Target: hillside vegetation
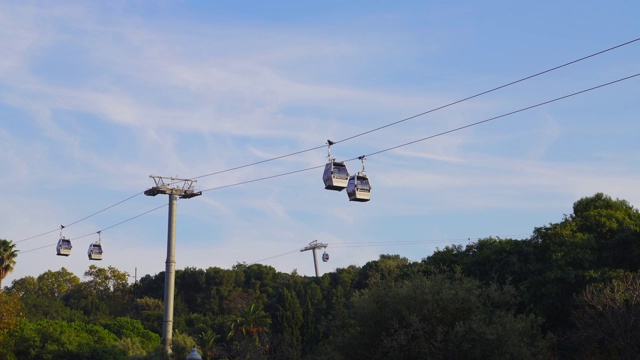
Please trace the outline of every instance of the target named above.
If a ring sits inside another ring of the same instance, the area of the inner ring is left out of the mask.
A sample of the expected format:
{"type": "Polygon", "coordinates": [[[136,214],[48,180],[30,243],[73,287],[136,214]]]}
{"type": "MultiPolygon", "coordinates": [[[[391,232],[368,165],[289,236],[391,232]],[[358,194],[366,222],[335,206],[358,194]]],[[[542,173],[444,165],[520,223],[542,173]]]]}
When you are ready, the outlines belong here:
{"type": "MultiPolygon", "coordinates": [[[[488,238],[466,245],[448,246],[415,263],[397,255],[384,255],[361,266],[344,267],[318,278],[278,272],[271,266],[238,264],[231,269],[211,267],[206,269],[188,268],[177,271],[173,345],[174,359],[184,359],[194,345],[206,359],[636,359],[639,353],[640,324],[635,320],[640,314],[640,212],[628,203],[599,193],[575,202],[572,214],[564,215],[560,221],[535,228],[527,240],[488,238]]],[[[64,268],[14,280],[0,295],[0,359],[162,359],[160,337],[162,326],[164,273],[143,277],[137,284],[128,284],[128,274],[112,267],[100,268],[92,264],[81,279],[64,268]]]]}

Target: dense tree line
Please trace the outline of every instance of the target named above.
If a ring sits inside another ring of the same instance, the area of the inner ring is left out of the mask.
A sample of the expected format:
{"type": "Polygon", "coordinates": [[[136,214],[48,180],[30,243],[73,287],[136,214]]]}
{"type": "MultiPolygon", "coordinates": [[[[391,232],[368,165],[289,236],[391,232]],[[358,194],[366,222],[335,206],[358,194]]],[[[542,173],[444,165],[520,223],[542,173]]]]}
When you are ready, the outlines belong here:
{"type": "MultiPolygon", "coordinates": [[[[550,359],[581,359],[638,358],[640,326],[634,319],[640,311],[640,213],[627,202],[599,194],[576,201],[571,214],[559,221],[534,229],[532,237],[523,240],[488,238],[469,244],[448,246],[415,263],[397,255],[385,255],[364,265],[342,268],[318,278],[278,272],[271,266],[238,264],[231,269],[211,267],[207,269],[188,268],[177,271],[173,345],[174,359],[184,359],[192,346],[197,346],[204,359],[550,359]]],[[[0,295],[0,359],[161,359],[160,335],[162,326],[164,273],[143,277],[137,284],[128,284],[128,275],[112,267],[102,268],[92,265],[81,279],[63,268],[15,280],[0,295]]]]}

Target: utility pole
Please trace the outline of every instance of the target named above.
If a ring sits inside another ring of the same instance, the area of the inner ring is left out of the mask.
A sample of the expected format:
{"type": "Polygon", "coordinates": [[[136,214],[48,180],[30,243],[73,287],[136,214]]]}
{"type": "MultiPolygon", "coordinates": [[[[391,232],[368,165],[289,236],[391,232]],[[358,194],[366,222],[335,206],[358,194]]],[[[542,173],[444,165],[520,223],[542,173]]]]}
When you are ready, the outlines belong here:
{"type": "Polygon", "coordinates": [[[310,242],[309,245],[299,251],[302,252],[312,250],[314,262],[315,270],[316,277],[319,277],[318,261],[317,260],[316,249],[321,248],[327,248],[328,244],[320,243],[316,240],[310,242]]]}
{"type": "Polygon", "coordinates": [[[186,199],[201,195],[203,192],[194,190],[194,184],[197,180],[187,179],[149,175],[154,180],[155,186],[144,191],[144,194],[148,196],[155,196],[159,194],[169,195],[168,227],[167,238],[167,253],[165,273],[163,324],[162,336],[162,344],[167,355],[171,354],[172,333],[173,325],[174,292],[175,286],[175,239],[177,198],[186,199]]]}

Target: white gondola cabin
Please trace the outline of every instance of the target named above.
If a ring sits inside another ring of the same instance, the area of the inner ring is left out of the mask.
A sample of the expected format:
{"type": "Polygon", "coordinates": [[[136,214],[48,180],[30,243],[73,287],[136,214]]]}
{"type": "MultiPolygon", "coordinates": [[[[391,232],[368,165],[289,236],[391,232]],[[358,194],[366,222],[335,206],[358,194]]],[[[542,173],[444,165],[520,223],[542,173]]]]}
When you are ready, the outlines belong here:
{"type": "Polygon", "coordinates": [[[329,260],[329,254],[325,252],[324,252],[322,256],[323,263],[324,262],[328,262],[329,260]]]}
{"type": "Polygon", "coordinates": [[[101,244],[99,243],[101,242],[91,243],[88,249],[88,256],[89,260],[102,260],[103,254],[103,250],[101,244]]]}
{"type": "Polygon", "coordinates": [[[371,186],[367,176],[359,173],[350,177],[347,187],[347,193],[350,201],[365,202],[370,200],[371,186]]]}
{"type": "Polygon", "coordinates": [[[350,201],[365,202],[370,200],[371,188],[372,188],[368,178],[365,172],[364,161],[364,156],[358,157],[362,162],[363,166],[362,171],[350,177],[347,186],[347,194],[350,201]]]}
{"type": "Polygon", "coordinates": [[[72,246],[71,240],[67,238],[63,237],[61,237],[58,242],[56,248],[58,257],[59,256],[68,256],[71,254],[72,246]]]}
{"type": "Polygon", "coordinates": [[[335,143],[332,141],[327,139],[328,151],[328,161],[325,167],[323,175],[323,180],[325,185],[325,189],[330,190],[341,191],[346,188],[348,183],[349,175],[346,165],[342,162],[335,161],[335,159],[331,156],[330,151],[330,147],[335,143]]]}
{"type": "Polygon", "coordinates": [[[343,162],[338,162],[331,159],[325,166],[323,177],[324,182],[326,190],[332,190],[341,191],[347,187],[349,176],[346,166],[343,162]]]}

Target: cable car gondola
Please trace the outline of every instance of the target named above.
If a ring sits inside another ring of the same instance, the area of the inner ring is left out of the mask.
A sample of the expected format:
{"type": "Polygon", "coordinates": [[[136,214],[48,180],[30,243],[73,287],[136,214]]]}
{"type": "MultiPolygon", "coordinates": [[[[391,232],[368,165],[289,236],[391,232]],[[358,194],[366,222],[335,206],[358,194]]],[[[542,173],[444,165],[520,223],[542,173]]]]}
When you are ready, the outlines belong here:
{"type": "Polygon", "coordinates": [[[365,167],[364,162],[365,158],[364,155],[359,157],[362,162],[363,166],[362,171],[350,177],[347,186],[347,194],[350,201],[365,202],[369,201],[371,192],[371,186],[368,178],[365,172],[365,167]]]}
{"type": "Polygon", "coordinates": [[[69,256],[71,253],[72,247],[71,240],[67,238],[61,237],[58,242],[57,247],[57,255],[60,256],[69,256]]]}
{"type": "Polygon", "coordinates": [[[94,243],[90,244],[87,252],[89,260],[102,260],[103,250],[101,244],[101,233],[102,232],[98,231],[99,237],[98,241],[94,243]]]}
{"type": "Polygon", "coordinates": [[[63,236],[62,231],[65,228],[61,224],[60,237],[56,247],[57,255],[60,256],[68,256],[71,254],[72,246],[71,240],[63,236]]]}
{"type": "Polygon", "coordinates": [[[89,260],[102,260],[102,256],[103,252],[102,247],[100,243],[96,242],[97,243],[90,244],[88,251],[88,256],[89,260]]]}
{"type": "Polygon", "coordinates": [[[329,260],[329,254],[325,252],[324,252],[322,256],[323,263],[324,262],[328,262],[329,260]]]}
{"type": "Polygon", "coordinates": [[[338,162],[331,156],[330,151],[330,147],[335,143],[332,141],[327,139],[328,151],[328,161],[325,167],[323,175],[323,180],[325,185],[325,189],[330,190],[341,191],[347,187],[349,176],[348,171],[344,162],[338,162]]]}

